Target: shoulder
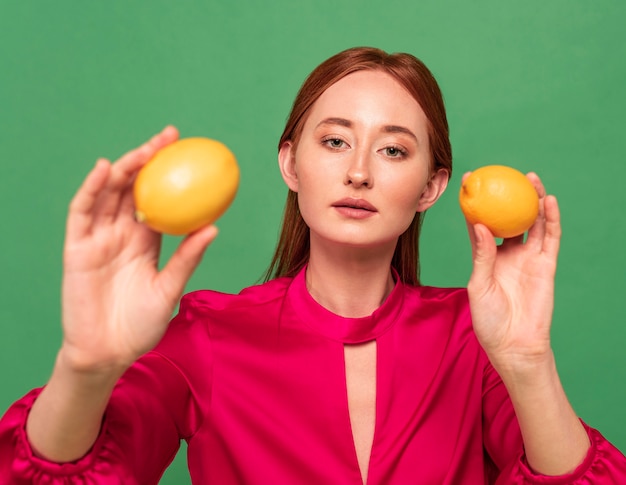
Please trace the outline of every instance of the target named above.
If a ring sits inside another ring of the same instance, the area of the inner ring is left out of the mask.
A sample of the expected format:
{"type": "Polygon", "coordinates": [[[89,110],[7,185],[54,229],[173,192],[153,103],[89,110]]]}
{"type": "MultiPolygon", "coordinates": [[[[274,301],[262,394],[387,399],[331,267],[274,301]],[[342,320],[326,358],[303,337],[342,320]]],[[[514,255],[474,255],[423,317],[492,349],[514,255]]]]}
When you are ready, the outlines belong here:
{"type": "Polygon", "coordinates": [[[407,312],[408,319],[422,325],[432,325],[440,335],[447,335],[454,334],[472,338],[473,332],[469,302],[466,288],[455,287],[407,286],[405,292],[405,299],[404,306],[407,312]]]}
{"type": "MultiPolygon", "coordinates": [[[[442,287],[421,286],[417,287],[408,287],[406,300],[404,306],[409,308],[407,327],[415,327],[415,332],[419,333],[421,342],[428,342],[433,352],[438,348],[442,357],[446,356],[446,361],[451,369],[458,365],[466,365],[468,369],[484,369],[488,364],[488,360],[475,334],[471,314],[467,289],[459,287],[450,288],[442,287]]],[[[481,371],[478,375],[483,376],[481,371]]]]}
{"type": "Polygon", "coordinates": [[[200,353],[206,353],[209,343],[212,323],[225,322],[233,325],[242,320],[247,320],[246,316],[271,315],[274,311],[278,311],[291,281],[291,278],[279,278],[265,283],[248,287],[236,294],[227,293],[210,290],[200,290],[188,293],[181,300],[178,312],[171,322],[167,332],[157,349],[166,353],[170,353],[176,349],[185,348],[189,350],[189,355],[200,353]]]}
{"type": "Polygon", "coordinates": [[[450,298],[455,299],[467,299],[467,289],[463,287],[440,287],[424,285],[416,286],[406,285],[407,291],[419,294],[421,298],[428,299],[440,299],[444,298],[446,299],[450,298]]]}
{"type": "Polygon", "coordinates": [[[218,312],[233,310],[266,306],[282,300],[292,279],[290,278],[280,278],[260,284],[248,287],[235,294],[209,290],[200,290],[188,293],[181,300],[179,314],[198,314],[218,312]]]}
{"type": "Polygon", "coordinates": [[[413,286],[407,285],[405,290],[408,299],[415,302],[421,306],[427,308],[432,311],[447,313],[454,312],[469,312],[469,302],[466,288],[456,287],[413,286]]]}
{"type": "Polygon", "coordinates": [[[208,388],[215,355],[213,338],[218,328],[233,328],[241,333],[240,325],[269,318],[279,309],[291,279],[283,278],[246,288],[237,294],[232,294],[209,290],[194,291],[183,296],[178,312],[171,321],[167,331],[160,342],[153,351],[168,361],[183,374],[192,386],[208,388]]]}

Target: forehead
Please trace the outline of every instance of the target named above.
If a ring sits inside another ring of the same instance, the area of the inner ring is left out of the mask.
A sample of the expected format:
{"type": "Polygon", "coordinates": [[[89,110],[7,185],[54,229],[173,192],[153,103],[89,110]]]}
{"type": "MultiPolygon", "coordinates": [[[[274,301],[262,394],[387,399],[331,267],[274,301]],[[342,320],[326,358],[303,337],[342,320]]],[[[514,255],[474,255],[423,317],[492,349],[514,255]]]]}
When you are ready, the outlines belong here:
{"type": "Polygon", "coordinates": [[[313,105],[310,112],[308,121],[314,123],[327,117],[339,117],[367,125],[406,125],[417,132],[426,133],[428,121],[420,105],[402,85],[390,75],[382,71],[366,70],[349,74],[326,89],[313,105]]]}

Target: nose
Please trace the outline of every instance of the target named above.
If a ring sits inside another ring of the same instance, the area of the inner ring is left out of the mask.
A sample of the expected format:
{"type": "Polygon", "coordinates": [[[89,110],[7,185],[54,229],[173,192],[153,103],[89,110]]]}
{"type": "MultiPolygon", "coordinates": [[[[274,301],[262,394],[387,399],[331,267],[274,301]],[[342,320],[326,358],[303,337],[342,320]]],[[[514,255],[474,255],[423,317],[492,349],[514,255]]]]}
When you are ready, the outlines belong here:
{"type": "Polygon", "coordinates": [[[356,187],[364,186],[370,188],[373,186],[373,180],[370,167],[370,161],[367,153],[355,153],[353,157],[351,157],[347,169],[344,184],[356,187]]]}

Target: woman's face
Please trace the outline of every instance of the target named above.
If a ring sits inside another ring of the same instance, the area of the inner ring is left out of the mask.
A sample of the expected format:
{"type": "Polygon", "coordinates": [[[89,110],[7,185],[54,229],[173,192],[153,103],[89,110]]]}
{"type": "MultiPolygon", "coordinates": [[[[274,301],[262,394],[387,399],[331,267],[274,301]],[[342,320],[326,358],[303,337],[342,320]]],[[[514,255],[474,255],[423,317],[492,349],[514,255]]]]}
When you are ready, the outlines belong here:
{"type": "Polygon", "coordinates": [[[382,71],[359,71],[345,77],[327,89],[311,107],[296,149],[291,143],[286,143],[280,150],[279,160],[284,179],[291,190],[297,192],[300,211],[311,232],[311,247],[320,242],[363,247],[380,247],[386,245],[393,251],[398,237],[408,228],[417,212],[426,210],[435,202],[446,186],[448,176],[444,170],[434,174],[430,173],[431,159],[428,135],[428,121],[417,101],[392,77],[382,71]]]}

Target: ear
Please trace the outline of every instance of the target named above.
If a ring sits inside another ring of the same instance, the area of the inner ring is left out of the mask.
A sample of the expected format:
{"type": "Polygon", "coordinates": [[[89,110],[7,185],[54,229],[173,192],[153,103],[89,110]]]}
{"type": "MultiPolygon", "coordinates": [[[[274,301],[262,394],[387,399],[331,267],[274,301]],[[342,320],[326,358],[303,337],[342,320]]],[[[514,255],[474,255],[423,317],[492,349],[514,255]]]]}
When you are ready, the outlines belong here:
{"type": "Polygon", "coordinates": [[[449,178],[449,172],[445,169],[440,169],[432,175],[420,198],[418,205],[417,212],[423,212],[435,204],[435,203],[443,193],[447,186],[449,178]]]}
{"type": "Polygon", "coordinates": [[[294,192],[298,192],[298,181],[295,163],[295,150],[292,141],[285,142],[280,148],[278,156],[279,166],[283,179],[288,187],[294,192]]]}

